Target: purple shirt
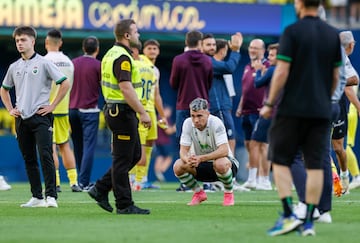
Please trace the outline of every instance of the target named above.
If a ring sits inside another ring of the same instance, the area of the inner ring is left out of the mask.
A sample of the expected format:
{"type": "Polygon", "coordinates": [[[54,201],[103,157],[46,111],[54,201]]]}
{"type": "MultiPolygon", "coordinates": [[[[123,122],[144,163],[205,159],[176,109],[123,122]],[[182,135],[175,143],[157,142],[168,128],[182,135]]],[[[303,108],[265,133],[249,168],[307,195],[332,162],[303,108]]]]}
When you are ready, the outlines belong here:
{"type": "Polygon", "coordinates": [[[74,65],[74,80],[70,95],[70,102],[69,109],[88,109],[97,107],[100,93],[101,69],[101,62],[95,58],[88,56],[84,55],[76,58],[72,60],[74,65]]]}
{"type": "Polygon", "coordinates": [[[209,100],[209,90],[211,86],[213,77],[212,65],[211,58],[197,50],[191,50],[176,56],[173,61],[171,73],[170,78],[170,86],[178,91],[176,106],[176,110],[189,110],[189,105],[194,99],[199,97],[204,99],[209,100]]]}
{"type": "MultiPolygon", "coordinates": [[[[259,113],[259,109],[263,106],[263,102],[265,93],[265,87],[255,88],[254,81],[256,74],[256,73],[255,69],[251,67],[251,64],[247,64],[245,67],[242,79],[242,109],[241,113],[242,115],[253,114],[257,114],[259,113]]],[[[263,63],[267,68],[269,66],[269,62],[266,59],[263,63]]]]}

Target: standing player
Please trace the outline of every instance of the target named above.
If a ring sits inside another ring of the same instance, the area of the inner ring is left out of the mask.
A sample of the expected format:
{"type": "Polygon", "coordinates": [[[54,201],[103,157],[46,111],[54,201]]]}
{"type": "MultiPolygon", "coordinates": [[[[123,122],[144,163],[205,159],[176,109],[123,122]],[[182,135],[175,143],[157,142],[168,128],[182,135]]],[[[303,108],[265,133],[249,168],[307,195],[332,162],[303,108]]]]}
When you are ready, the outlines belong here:
{"type": "MultiPolygon", "coordinates": [[[[136,180],[137,182],[134,188],[135,190],[148,189],[158,189],[159,187],[153,184],[148,181],[148,174],[153,147],[158,136],[157,131],[157,119],[156,110],[161,118],[162,125],[167,125],[167,119],[164,113],[163,103],[159,88],[160,74],[159,70],[155,65],[156,60],[160,52],[160,45],[158,41],[153,39],[148,39],[144,44],[143,51],[144,55],[139,55],[140,65],[144,67],[140,69],[140,75],[142,76],[143,84],[143,91],[142,98],[143,104],[146,104],[146,109],[152,121],[153,125],[149,128],[139,130],[140,138],[143,145],[143,151],[144,155],[142,157],[143,162],[136,165],[136,180]]],[[[139,129],[142,128],[140,124],[139,129]]]]}
{"type": "MultiPolygon", "coordinates": [[[[65,97],[58,105],[53,112],[54,116],[53,129],[54,129],[53,136],[53,156],[55,164],[56,174],[56,182],[57,192],[61,192],[60,184],[59,161],[57,150],[58,146],[62,157],[63,164],[67,172],[70,186],[73,192],[80,192],[83,190],[78,186],[77,177],[77,173],[74,155],[69,142],[70,137],[69,108],[70,89],[65,97]]],[[[74,67],[72,61],[60,51],[62,44],[62,35],[59,30],[53,29],[48,32],[45,42],[45,47],[48,53],[45,58],[53,62],[59,69],[62,72],[66,75],[71,86],[73,82],[74,67]]],[[[50,102],[55,98],[59,88],[53,84],[50,95],[50,102]]]]}

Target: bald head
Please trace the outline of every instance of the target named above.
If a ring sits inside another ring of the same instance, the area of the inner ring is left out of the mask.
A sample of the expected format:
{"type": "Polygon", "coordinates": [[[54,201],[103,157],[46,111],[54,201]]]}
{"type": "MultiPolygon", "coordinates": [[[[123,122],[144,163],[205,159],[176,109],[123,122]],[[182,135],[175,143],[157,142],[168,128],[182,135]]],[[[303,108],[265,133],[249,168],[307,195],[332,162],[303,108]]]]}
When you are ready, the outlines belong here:
{"type": "Polygon", "coordinates": [[[341,43],[341,44],[345,49],[345,51],[348,56],[351,55],[354,49],[355,45],[356,41],[355,43],[354,37],[351,31],[341,31],[339,35],[341,43]]]}
{"type": "Polygon", "coordinates": [[[259,39],[253,39],[250,43],[248,50],[250,59],[253,60],[261,60],[264,58],[265,48],[265,44],[263,40],[259,39]]]}
{"type": "Polygon", "coordinates": [[[351,43],[352,42],[354,42],[354,38],[352,32],[350,31],[342,31],[341,33],[340,31],[339,37],[340,35],[341,44],[345,47],[351,43]]]}
{"type": "Polygon", "coordinates": [[[250,46],[254,45],[255,46],[259,48],[264,48],[265,50],[265,44],[263,40],[261,39],[254,39],[250,42],[250,46]]]}

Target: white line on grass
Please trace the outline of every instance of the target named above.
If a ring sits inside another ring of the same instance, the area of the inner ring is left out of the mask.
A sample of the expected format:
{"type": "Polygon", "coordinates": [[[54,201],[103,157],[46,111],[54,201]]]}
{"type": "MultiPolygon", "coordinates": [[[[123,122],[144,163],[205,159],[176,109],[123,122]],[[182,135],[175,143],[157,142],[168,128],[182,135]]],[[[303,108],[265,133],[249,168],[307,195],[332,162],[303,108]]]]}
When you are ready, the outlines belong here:
{"type": "MultiPolygon", "coordinates": [[[[178,200],[180,201],[170,200],[172,201],[166,200],[159,201],[155,200],[145,200],[147,201],[141,200],[137,200],[136,203],[140,203],[161,204],[172,204],[183,203],[185,202],[178,200]]],[[[278,200],[265,200],[267,201],[261,200],[256,200],[258,201],[250,200],[236,200],[236,204],[245,204],[249,203],[262,204],[268,204],[277,203],[280,201],[278,200]]],[[[96,201],[90,200],[75,201],[73,200],[69,201],[63,200],[58,200],[58,203],[61,204],[92,204],[96,201]]],[[[360,200],[343,200],[341,201],[337,201],[336,204],[340,203],[343,204],[347,204],[351,203],[360,204],[360,200]]],[[[18,203],[22,202],[18,202],[2,200],[1,199],[0,204],[18,203]]],[[[206,203],[218,203],[218,200],[207,200],[206,203]]]]}

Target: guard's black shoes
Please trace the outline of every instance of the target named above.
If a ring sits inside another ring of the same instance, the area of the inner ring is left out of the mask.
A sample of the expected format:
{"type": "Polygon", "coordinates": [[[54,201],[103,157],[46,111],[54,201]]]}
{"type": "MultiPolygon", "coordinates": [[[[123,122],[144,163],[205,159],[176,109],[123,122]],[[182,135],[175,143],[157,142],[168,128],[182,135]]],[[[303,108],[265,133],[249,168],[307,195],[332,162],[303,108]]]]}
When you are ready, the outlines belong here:
{"type": "Polygon", "coordinates": [[[93,186],[88,192],[89,195],[95,200],[96,200],[98,205],[103,209],[109,212],[113,212],[113,208],[110,204],[108,200],[108,196],[107,192],[106,194],[101,193],[97,190],[96,186],[93,186]]]}
{"type": "Polygon", "coordinates": [[[117,214],[150,214],[150,210],[146,209],[142,209],[134,205],[131,205],[123,209],[117,209],[117,214]]]}

